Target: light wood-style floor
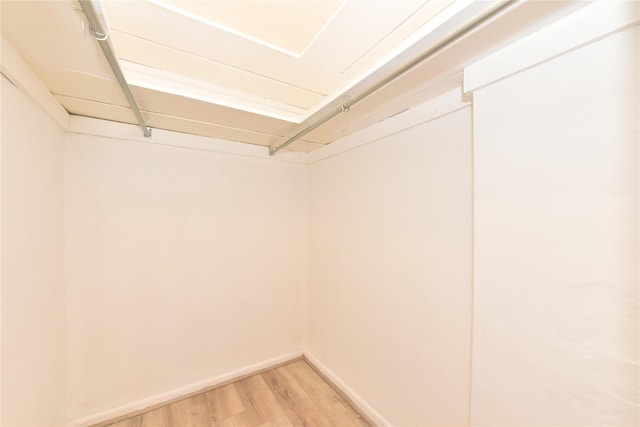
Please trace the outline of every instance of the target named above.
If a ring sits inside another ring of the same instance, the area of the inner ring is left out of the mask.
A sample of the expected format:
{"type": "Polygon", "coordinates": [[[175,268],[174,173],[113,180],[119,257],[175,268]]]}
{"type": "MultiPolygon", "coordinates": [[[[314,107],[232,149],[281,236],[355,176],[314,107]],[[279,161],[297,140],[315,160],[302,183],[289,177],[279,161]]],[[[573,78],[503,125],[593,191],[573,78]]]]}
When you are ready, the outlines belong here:
{"type": "Polygon", "coordinates": [[[244,427],[305,426],[333,426],[346,427],[353,426],[362,427],[370,425],[348,402],[302,358],[268,371],[159,407],[112,424],[99,424],[114,427],[195,427],[240,426],[244,427]]]}

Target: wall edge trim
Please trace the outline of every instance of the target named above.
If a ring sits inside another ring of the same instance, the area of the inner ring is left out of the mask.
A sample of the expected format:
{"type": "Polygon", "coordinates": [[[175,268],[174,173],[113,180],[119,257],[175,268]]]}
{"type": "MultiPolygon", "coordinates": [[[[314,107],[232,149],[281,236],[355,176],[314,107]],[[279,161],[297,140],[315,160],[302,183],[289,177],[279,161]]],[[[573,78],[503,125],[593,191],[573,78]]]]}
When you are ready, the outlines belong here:
{"type": "Polygon", "coordinates": [[[224,374],[170,390],[91,415],[78,418],[69,422],[69,427],[83,427],[108,425],[113,422],[135,416],[145,411],[181,400],[189,397],[260,373],[301,358],[305,355],[302,351],[296,351],[253,364],[224,374]]]}
{"type": "Polygon", "coordinates": [[[379,427],[390,427],[393,425],[381,415],[368,403],[325,365],[321,362],[309,351],[304,351],[303,358],[314,368],[338,391],[366,417],[369,422],[379,427]]]}
{"type": "Polygon", "coordinates": [[[66,131],[69,127],[69,115],[65,109],[52,94],[11,43],[2,35],[1,44],[0,69],[3,75],[22,92],[37,105],[41,108],[58,124],[66,131]]]}
{"type": "Polygon", "coordinates": [[[464,69],[463,88],[464,93],[469,93],[554,58],[593,42],[640,22],[640,2],[611,2],[604,0],[600,0],[550,24],[538,31],[522,38],[494,53],[489,55],[470,65],[464,69]]]}

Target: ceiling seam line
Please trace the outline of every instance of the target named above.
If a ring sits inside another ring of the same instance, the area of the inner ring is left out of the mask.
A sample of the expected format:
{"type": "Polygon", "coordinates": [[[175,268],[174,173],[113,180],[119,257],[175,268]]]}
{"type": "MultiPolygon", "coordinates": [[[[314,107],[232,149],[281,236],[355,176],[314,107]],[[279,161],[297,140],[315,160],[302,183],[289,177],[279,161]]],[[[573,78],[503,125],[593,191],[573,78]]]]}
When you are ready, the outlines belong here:
{"type": "MultiPolygon", "coordinates": [[[[221,149],[211,149],[198,147],[186,146],[164,142],[155,141],[150,139],[148,140],[142,140],[129,138],[121,136],[109,136],[99,133],[94,133],[83,131],[76,131],[70,130],[65,132],[69,134],[92,136],[97,137],[106,137],[111,139],[124,141],[150,144],[190,150],[211,152],[224,155],[253,158],[264,160],[274,160],[288,163],[306,165],[303,161],[278,158],[272,158],[254,154],[228,152],[221,149]]],[[[243,143],[256,147],[266,147],[265,145],[250,143],[243,143]]],[[[193,134],[188,134],[188,135],[206,138],[216,139],[217,138],[193,134]]],[[[171,132],[177,132],[168,129],[158,128],[156,129],[171,132]]],[[[118,123],[128,125],[132,125],[131,123],[117,122],[118,123]]]]}
{"type": "MultiPolygon", "coordinates": [[[[114,29],[114,31],[149,43],[197,58],[215,64],[248,74],[260,78],[273,81],[283,85],[323,97],[326,97],[328,94],[287,82],[274,78],[237,66],[232,65],[215,59],[209,58],[162,43],[148,39],[148,38],[133,34],[122,30],[114,29]]],[[[126,60],[135,63],[136,62],[128,59],[126,60]]]]}
{"type": "Polygon", "coordinates": [[[364,57],[377,47],[386,39],[389,37],[403,25],[414,16],[427,5],[428,1],[419,8],[413,12],[401,22],[397,25],[380,39],[372,46],[370,47],[355,60],[339,73],[344,74],[364,57]]]}

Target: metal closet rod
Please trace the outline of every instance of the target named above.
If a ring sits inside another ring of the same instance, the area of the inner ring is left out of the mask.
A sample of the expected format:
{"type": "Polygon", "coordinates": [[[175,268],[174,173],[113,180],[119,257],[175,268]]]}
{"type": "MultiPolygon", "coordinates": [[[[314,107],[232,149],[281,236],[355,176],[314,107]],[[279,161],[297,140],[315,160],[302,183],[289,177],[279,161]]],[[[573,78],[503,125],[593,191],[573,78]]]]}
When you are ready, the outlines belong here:
{"type": "Polygon", "coordinates": [[[132,110],[145,137],[151,138],[151,128],[147,126],[128,84],[125,79],[109,42],[109,35],[102,25],[91,0],[79,0],[80,6],[89,24],[89,30],[91,34],[97,41],[112,70],[114,75],[126,98],[132,110]]]}
{"type": "Polygon", "coordinates": [[[509,0],[478,20],[474,21],[463,27],[435,46],[427,50],[409,62],[399,68],[342,105],[338,108],[330,112],[295,135],[285,142],[278,146],[273,146],[269,147],[269,154],[273,155],[309,133],[338,115],[349,111],[351,107],[364,99],[394,80],[412,69],[419,64],[434,56],[493,18],[512,5],[520,0],[509,0]]]}

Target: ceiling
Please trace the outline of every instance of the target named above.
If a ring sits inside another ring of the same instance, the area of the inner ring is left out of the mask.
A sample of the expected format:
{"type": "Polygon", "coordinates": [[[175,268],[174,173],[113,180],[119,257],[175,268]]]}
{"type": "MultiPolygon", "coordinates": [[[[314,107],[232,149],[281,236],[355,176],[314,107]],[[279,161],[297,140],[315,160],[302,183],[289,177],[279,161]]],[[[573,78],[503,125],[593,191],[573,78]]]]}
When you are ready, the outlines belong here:
{"type": "MultiPolygon", "coordinates": [[[[467,23],[480,18],[504,2],[457,0],[342,0],[338,1],[274,0],[209,1],[139,0],[94,2],[100,12],[123,73],[149,126],[259,145],[276,146],[350,99],[467,23]]],[[[127,123],[137,123],[98,45],[89,33],[84,15],[74,1],[2,1],[2,33],[27,61],[68,113],[127,123]]],[[[436,89],[458,84],[462,67],[477,56],[496,48],[577,2],[531,2],[525,6],[520,5],[475,36],[459,41],[450,51],[438,55],[372,95],[347,114],[340,115],[289,146],[289,150],[309,152],[347,134],[406,109],[431,96],[436,89]]]]}

